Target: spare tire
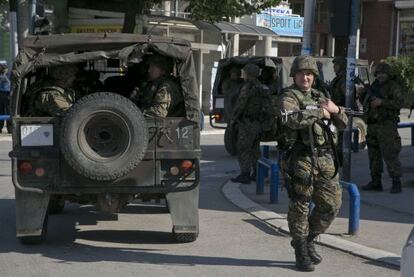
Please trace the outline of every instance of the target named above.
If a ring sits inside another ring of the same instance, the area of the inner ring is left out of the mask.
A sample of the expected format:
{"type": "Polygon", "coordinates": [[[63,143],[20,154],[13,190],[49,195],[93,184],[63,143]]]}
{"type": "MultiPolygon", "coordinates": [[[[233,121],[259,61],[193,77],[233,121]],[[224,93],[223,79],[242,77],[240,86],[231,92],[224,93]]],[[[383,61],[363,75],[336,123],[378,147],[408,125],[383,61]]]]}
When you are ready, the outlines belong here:
{"type": "Polygon", "coordinates": [[[141,161],[146,151],[148,140],[148,133],[145,120],[141,112],[135,104],[125,97],[112,93],[104,92],[100,92],[85,96],[79,100],[69,109],[62,122],[60,136],[60,145],[61,151],[65,159],[72,168],[81,175],[94,180],[105,181],[114,180],[127,174],[135,168],[141,161]]]}

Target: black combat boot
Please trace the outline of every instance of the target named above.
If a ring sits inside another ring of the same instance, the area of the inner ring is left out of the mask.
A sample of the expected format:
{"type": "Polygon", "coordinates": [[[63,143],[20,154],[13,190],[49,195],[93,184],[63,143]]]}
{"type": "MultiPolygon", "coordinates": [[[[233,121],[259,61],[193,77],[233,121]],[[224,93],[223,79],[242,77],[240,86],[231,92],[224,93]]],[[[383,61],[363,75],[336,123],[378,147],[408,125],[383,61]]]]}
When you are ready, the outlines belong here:
{"type": "Polygon", "coordinates": [[[240,175],[234,178],[231,178],[231,180],[232,182],[246,184],[250,184],[250,174],[248,173],[243,173],[243,171],[240,175]]]}
{"type": "Polygon", "coordinates": [[[322,258],[316,251],[315,247],[314,240],[317,236],[316,234],[311,234],[311,232],[308,236],[307,240],[307,244],[308,254],[311,260],[315,265],[321,263],[322,259],[322,258]]]}
{"type": "Polygon", "coordinates": [[[402,187],[400,186],[402,186],[401,182],[400,177],[393,177],[392,180],[392,186],[390,190],[390,193],[401,193],[402,191],[402,187]]]}
{"type": "Polygon", "coordinates": [[[361,187],[362,190],[369,191],[382,191],[383,189],[381,180],[381,176],[373,176],[371,182],[370,182],[366,185],[361,187]]]}
{"type": "Polygon", "coordinates": [[[308,253],[307,242],[305,238],[304,239],[296,240],[292,240],[291,243],[295,250],[296,266],[298,270],[306,272],[314,271],[315,267],[310,258],[308,253]]]}

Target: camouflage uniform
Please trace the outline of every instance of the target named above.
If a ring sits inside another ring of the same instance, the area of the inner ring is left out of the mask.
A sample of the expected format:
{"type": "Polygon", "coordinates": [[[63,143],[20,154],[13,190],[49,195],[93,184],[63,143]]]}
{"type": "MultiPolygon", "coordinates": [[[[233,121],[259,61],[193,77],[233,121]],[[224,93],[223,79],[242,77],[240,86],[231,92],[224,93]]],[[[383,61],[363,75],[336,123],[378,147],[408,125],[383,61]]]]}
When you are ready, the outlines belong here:
{"type": "MultiPolygon", "coordinates": [[[[233,109],[239,95],[240,91],[241,88],[243,84],[243,80],[240,78],[234,79],[228,78],[223,81],[222,88],[222,92],[224,95],[224,117],[226,121],[226,123],[229,123],[232,117],[233,109]]],[[[230,73],[231,74],[236,74],[240,77],[240,69],[236,68],[231,68],[230,73]]]]}
{"type": "MultiPolygon", "coordinates": [[[[64,83],[64,80],[70,76],[76,75],[77,69],[75,65],[66,65],[62,66],[58,66],[50,68],[49,79],[45,79],[35,83],[30,87],[27,93],[28,101],[28,107],[24,108],[23,113],[27,113],[27,115],[36,116],[62,116],[74,103],[77,99],[76,92],[71,88],[64,86],[58,85],[59,81],[64,83]]],[[[71,84],[67,84],[69,87],[71,84]]]]}
{"type": "Polygon", "coordinates": [[[256,165],[257,161],[260,156],[260,138],[262,133],[270,128],[263,123],[267,122],[264,110],[269,109],[262,105],[261,97],[267,98],[270,103],[271,99],[270,93],[267,87],[260,83],[257,78],[260,70],[259,67],[253,64],[249,64],[244,67],[244,69],[248,75],[254,76],[255,80],[246,81],[241,90],[233,111],[233,116],[232,121],[238,121],[238,137],[237,142],[238,160],[241,172],[240,176],[232,179],[234,182],[250,183],[250,173],[255,174],[256,165]]]}
{"type": "MultiPolygon", "coordinates": [[[[339,114],[331,114],[331,121],[324,120],[323,108],[319,108],[318,104],[327,100],[326,96],[321,92],[315,89],[308,91],[303,91],[295,84],[288,88],[284,89],[279,99],[278,106],[289,114],[281,122],[281,136],[278,140],[278,144],[281,149],[281,167],[283,171],[290,200],[287,220],[292,238],[292,245],[295,249],[296,265],[302,271],[314,271],[313,264],[321,262],[321,257],[316,253],[313,243],[314,238],[325,231],[330,225],[339,211],[341,203],[341,189],[334,157],[334,145],[337,141],[337,130],[346,128],[347,118],[343,107],[339,107],[339,114]],[[316,205],[309,217],[309,205],[311,201],[316,205]]],[[[292,65],[291,76],[294,77],[300,70],[311,70],[316,80],[318,73],[316,63],[310,56],[298,56],[292,65]]]]}
{"type": "Polygon", "coordinates": [[[399,115],[403,100],[402,90],[400,86],[396,81],[392,79],[393,75],[389,66],[385,64],[380,64],[376,67],[375,76],[380,72],[386,73],[391,78],[381,84],[377,79],[371,86],[372,95],[382,100],[382,104],[376,108],[370,106],[370,95],[365,95],[364,106],[364,110],[368,126],[366,139],[368,148],[369,160],[372,182],[363,188],[367,190],[382,190],[381,177],[383,170],[383,158],[386,163],[389,175],[393,178],[393,188],[391,192],[401,192],[401,184],[399,178],[402,174],[401,165],[399,158],[399,154],[401,150],[401,139],[398,132],[397,127],[399,119],[399,115]]]}
{"type": "Polygon", "coordinates": [[[147,86],[142,93],[142,97],[137,104],[143,108],[144,114],[152,116],[161,117],[178,117],[185,116],[186,113],[184,103],[184,98],[178,83],[171,77],[163,76],[154,81],[147,86]]]}

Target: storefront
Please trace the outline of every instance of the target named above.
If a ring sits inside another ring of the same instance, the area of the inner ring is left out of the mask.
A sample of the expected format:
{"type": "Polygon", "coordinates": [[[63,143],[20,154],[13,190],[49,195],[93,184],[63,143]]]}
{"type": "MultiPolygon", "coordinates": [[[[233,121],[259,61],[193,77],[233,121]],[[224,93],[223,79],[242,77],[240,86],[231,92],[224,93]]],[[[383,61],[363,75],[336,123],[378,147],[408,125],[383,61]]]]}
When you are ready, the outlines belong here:
{"type": "Polygon", "coordinates": [[[414,56],[414,1],[395,1],[395,6],[397,10],[397,21],[396,50],[396,55],[407,56],[414,56]]]}

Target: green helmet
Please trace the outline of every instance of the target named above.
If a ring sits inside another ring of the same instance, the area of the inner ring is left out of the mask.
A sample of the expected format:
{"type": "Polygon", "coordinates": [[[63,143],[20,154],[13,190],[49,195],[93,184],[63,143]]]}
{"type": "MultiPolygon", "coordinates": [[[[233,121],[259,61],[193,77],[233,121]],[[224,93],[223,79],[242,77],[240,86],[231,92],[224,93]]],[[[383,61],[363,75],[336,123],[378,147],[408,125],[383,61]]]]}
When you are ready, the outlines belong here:
{"type": "Polygon", "coordinates": [[[313,74],[317,77],[319,76],[319,72],[317,64],[315,60],[315,59],[308,55],[303,55],[295,58],[292,64],[290,73],[290,77],[294,77],[296,73],[302,70],[311,70],[313,74]]]}
{"type": "Polygon", "coordinates": [[[375,67],[374,76],[376,77],[378,73],[384,73],[391,77],[394,75],[393,72],[392,68],[389,64],[382,62],[375,67]]]}
{"type": "Polygon", "coordinates": [[[255,64],[251,63],[249,63],[243,67],[243,69],[247,75],[257,78],[260,74],[260,67],[255,64]]]}

